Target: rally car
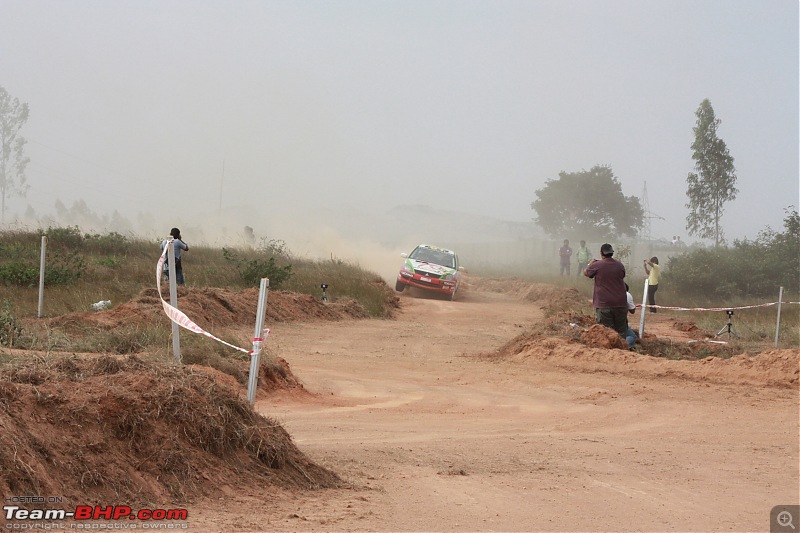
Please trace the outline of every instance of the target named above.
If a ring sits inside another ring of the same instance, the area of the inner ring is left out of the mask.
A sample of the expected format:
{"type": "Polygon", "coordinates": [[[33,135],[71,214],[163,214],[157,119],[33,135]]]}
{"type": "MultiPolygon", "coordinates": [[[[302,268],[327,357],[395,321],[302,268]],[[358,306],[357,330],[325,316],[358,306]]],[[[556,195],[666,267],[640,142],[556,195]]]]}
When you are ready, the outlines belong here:
{"type": "Polygon", "coordinates": [[[408,287],[413,287],[446,295],[453,301],[456,296],[460,282],[461,273],[464,269],[459,264],[457,254],[451,250],[423,244],[419,244],[410,254],[400,254],[406,259],[401,268],[396,281],[396,291],[401,292],[408,287]]]}

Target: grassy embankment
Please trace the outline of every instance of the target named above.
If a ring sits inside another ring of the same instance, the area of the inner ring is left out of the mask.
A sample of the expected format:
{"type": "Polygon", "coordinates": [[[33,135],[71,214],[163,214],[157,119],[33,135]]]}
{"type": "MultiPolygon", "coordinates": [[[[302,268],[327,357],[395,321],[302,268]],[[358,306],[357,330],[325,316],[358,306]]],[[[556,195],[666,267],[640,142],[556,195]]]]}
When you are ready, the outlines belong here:
{"type": "MultiPolygon", "coordinates": [[[[143,290],[155,288],[155,271],[160,251],[159,243],[114,234],[100,235],[84,235],[76,228],[49,228],[48,233],[43,318],[56,317],[79,311],[90,311],[92,303],[109,299],[114,306],[127,302],[141,294],[143,290]]],[[[63,329],[37,326],[39,269],[41,235],[35,232],[6,232],[0,233],[0,305],[0,345],[36,350],[111,353],[134,353],[155,348],[167,355],[171,328],[167,321],[145,325],[133,324],[106,331],[98,329],[89,335],[71,335],[63,329]]],[[[226,258],[223,249],[192,245],[183,262],[187,289],[222,288],[236,291],[259,285],[242,274],[244,265],[265,277],[283,278],[288,267],[292,275],[278,283],[270,282],[270,290],[286,290],[321,297],[320,281],[327,283],[329,301],[346,298],[356,300],[371,317],[388,317],[386,288],[378,275],[353,264],[338,260],[311,260],[292,257],[285,247],[266,246],[253,249],[231,249],[236,261],[226,258]]],[[[182,335],[182,348],[185,362],[204,357],[206,352],[228,351],[223,345],[211,347],[202,337],[182,335]]],[[[225,340],[240,345],[241,340],[220,336],[225,340]]]]}

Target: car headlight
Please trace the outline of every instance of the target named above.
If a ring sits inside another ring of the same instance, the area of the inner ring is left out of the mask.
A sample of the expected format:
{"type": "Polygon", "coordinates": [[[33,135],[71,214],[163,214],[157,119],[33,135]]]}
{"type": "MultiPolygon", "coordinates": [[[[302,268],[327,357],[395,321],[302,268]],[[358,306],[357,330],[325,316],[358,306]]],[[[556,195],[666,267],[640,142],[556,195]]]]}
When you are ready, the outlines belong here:
{"type": "Polygon", "coordinates": [[[447,274],[442,277],[443,280],[453,280],[454,278],[454,274],[450,273],[452,274],[447,274]]]}
{"type": "Polygon", "coordinates": [[[413,273],[414,272],[412,267],[408,264],[406,263],[404,264],[403,265],[401,271],[405,271],[411,273],[413,273]]]}

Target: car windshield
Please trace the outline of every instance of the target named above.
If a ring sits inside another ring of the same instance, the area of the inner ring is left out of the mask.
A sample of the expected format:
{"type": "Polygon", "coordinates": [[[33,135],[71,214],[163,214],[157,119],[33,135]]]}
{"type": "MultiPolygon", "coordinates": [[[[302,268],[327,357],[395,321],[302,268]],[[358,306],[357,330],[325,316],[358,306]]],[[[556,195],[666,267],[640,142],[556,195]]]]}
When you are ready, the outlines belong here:
{"type": "Polygon", "coordinates": [[[450,268],[455,268],[455,258],[453,254],[448,252],[426,248],[417,248],[410,256],[410,258],[419,261],[426,262],[443,266],[450,268]]]}

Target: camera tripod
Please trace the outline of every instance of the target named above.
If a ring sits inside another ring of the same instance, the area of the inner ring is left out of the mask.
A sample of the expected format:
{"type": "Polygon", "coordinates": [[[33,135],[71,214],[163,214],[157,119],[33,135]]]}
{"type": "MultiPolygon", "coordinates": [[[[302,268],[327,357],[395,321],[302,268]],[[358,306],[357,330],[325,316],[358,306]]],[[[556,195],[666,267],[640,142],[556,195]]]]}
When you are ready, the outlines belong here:
{"type": "Polygon", "coordinates": [[[724,332],[727,332],[729,338],[734,337],[739,338],[738,334],[734,331],[732,323],[732,317],[734,314],[734,310],[727,310],[728,319],[727,324],[720,329],[715,336],[715,338],[722,336],[724,332]]]}

